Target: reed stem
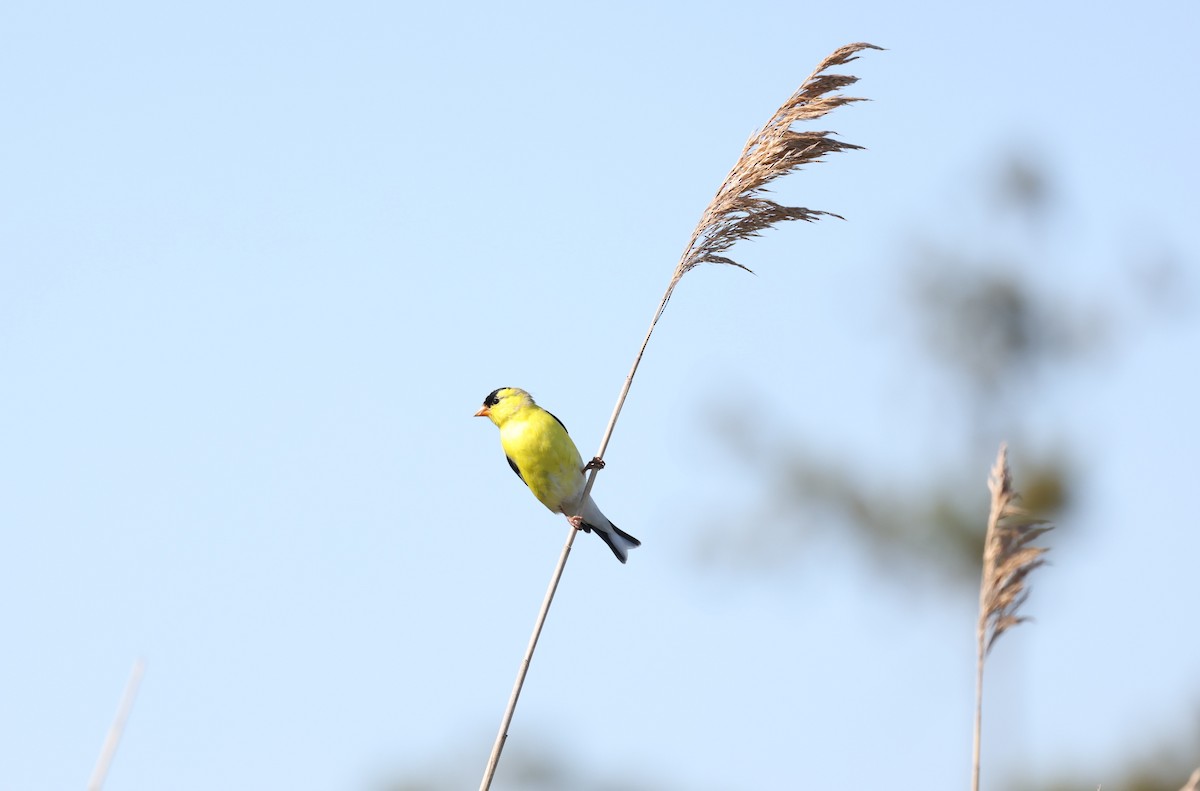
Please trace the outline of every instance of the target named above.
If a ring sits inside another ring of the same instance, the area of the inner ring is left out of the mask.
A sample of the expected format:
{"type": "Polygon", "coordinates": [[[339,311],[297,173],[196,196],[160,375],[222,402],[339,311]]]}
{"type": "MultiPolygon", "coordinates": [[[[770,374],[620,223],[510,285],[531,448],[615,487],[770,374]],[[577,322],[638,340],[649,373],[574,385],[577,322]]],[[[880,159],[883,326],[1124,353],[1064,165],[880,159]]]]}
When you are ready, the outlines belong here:
{"type": "Polygon", "coordinates": [[[100,791],[106,779],[107,774],[120,742],[126,722],[131,711],[145,668],[144,660],[139,659],[134,664],[118,706],[117,712],[107,734],[99,757],[87,784],[87,791],[100,791]]]}
{"type": "MultiPolygon", "coordinates": [[[[572,527],[569,532],[537,617],[530,640],[523,658],[490,755],[480,787],[480,791],[487,791],[490,787],[504,746],[519,697],[538,641],[578,530],[572,527]]],[[[621,389],[614,409],[602,438],[596,458],[602,459],[615,428],[616,423],[652,334],[678,281],[673,279],[662,299],[621,389]]],[[[594,468],[590,472],[580,502],[585,501],[591,492],[598,469],[594,468]]]]}
{"type": "MultiPolygon", "coordinates": [[[[863,49],[879,49],[869,44],[859,43],[843,46],[827,57],[760,131],[751,136],[690,237],[626,377],[594,459],[602,461],[618,419],[653,332],[682,276],[701,263],[727,264],[746,269],[723,254],[738,241],[756,236],[778,222],[797,220],[811,221],[831,213],[780,205],[764,197],[766,184],[809,163],[820,161],[825,154],[860,147],[832,139],[829,132],[798,133],[791,130],[794,123],[819,118],[837,107],[861,100],[830,93],[855,82],[855,77],[825,74],[826,68],[851,62],[863,49]]],[[[512,691],[479,790],[490,788],[532,657],[577,532],[572,527],[555,568],[512,691]]],[[[581,508],[593,489],[599,466],[592,466],[579,501],[581,508]]]]}
{"type": "Polygon", "coordinates": [[[490,787],[507,737],[510,724],[543,627],[573,544],[577,530],[571,527],[538,614],[531,637],[523,658],[490,755],[480,787],[480,791],[487,791],[490,787]]]}

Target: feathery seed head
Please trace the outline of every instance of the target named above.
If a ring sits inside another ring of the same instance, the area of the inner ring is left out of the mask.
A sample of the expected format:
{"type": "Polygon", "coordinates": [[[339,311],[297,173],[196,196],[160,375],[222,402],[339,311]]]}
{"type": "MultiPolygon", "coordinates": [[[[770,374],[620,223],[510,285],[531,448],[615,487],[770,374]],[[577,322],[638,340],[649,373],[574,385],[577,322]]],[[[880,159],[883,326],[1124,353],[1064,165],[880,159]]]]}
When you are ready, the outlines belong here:
{"type": "Polygon", "coordinates": [[[851,62],[861,50],[882,48],[866,43],[854,43],[840,48],[821,62],[805,82],[776,112],[764,127],[749,138],[739,158],[703,214],[675,271],[672,286],[687,272],[702,263],[727,264],[747,269],[724,254],[739,240],[754,237],[779,222],[796,220],[813,221],[823,216],[841,217],[830,212],[785,206],[763,197],[770,182],[807,164],[820,161],[826,154],[863,147],[834,139],[830,131],[798,131],[791,128],[794,124],[819,118],[839,107],[864,100],[831,93],[857,82],[857,76],[824,73],[828,68],[851,62]]]}
{"type": "Polygon", "coordinates": [[[1013,486],[1007,460],[1007,448],[1002,443],[989,480],[992,499],[985,544],[978,630],[979,638],[986,651],[990,651],[997,638],[1008,629],[1027,619],[1017,613],[1028,596],[1026,585],[1030,572],[1044,564],[1045,547],[1035,546],[1034,541],[1052,528],[1045,520],[1035,518],[1018,505],[1019,497],[1013,486]]]}

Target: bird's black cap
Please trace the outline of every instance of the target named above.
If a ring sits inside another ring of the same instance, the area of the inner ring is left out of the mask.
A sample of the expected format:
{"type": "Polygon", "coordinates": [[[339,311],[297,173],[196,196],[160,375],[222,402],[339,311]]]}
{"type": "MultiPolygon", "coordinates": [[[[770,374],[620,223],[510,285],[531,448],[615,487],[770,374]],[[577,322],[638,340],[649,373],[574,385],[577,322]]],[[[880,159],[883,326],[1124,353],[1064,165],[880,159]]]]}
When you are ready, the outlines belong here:
{"type": "Polygon", "coordinates": [[[501,390],[510,389],[508,388],[497,388],[497,389],[488,394],[488,396],[484,399],[483,404],[484,407],[491,407],[497,404],[499,400],[498,394],[501,390]]]}

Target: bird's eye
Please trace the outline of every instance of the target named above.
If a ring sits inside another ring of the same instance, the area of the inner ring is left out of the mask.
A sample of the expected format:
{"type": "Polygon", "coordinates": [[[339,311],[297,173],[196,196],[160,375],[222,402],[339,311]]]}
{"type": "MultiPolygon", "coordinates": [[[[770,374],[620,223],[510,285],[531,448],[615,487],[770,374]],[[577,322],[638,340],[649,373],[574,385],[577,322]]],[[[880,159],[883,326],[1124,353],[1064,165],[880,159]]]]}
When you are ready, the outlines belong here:
{"type": "Polygon", "coordinates": [[[498,393],[505,388],[499,388],[491,392],[485,399],[482,405],[489,408],[496,405],[499,401],[498,393]]]}

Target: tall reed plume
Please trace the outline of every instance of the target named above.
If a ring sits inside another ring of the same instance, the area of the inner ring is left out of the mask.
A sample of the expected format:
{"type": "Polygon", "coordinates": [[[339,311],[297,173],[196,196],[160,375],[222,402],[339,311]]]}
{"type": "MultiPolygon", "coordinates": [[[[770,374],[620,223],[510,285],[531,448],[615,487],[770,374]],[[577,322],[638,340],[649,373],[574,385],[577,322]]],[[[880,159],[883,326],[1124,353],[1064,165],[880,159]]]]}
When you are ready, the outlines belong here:
{"type": "MultiPolygon", "coordinates": [[[[861,50],[881,48],[863,42],[843,46],[824,59],[791,97],[778,109],[763,128],[750,137],[737,160],[700,219],[676,267],[619,394],[617,402],[601,440],[595,460],[601,462],[616,423],[651,336],[679,280],[690,270],[703,263],[732,265],[747,269],[725,254],[740,240],[754,237],[779,222],[794,220],[812,221],[833,213],[798,207],[787,207],[764,197],[768,183],[805,165],[819,161],[827,154],[862,147],[834,139],[829,131],[797,131],[792,128],[795,123],[818,119],[834,109],[863,99],[840,95],[835,92],[858,81],[854,76],[825,73],[828,69],[851,62],[861,50]]],[[[571,527],[544,598],[481,783],[480,791],[489,790],[534,650],[577,532],[571,527]]],[[[580,501],[587,501],[601,463],[593,466],[580,501]]]]}
{"type": "Polygon", "coordinates": [[[778,222],[796,220],[813,221],[822,216],[842,217],[831,212],[784,206],[763,197],[770,182],[804,165],[820,161],[826,154],[863,147],[835,139],[829,131],[797,131],[792,128],[796,123],[814,120],[841,106],[865,100],[831,92],[854,84],[858,77],[825,73],[827,69],[858,59],[855,54],[865,49],[882,49],[871,44],[857,43],[841,47],[825,59],[801,86],[776,112],[763,128],[749,138],[739,158],[703,214],[673,275],[671,286],[695,266],[704,263],[727,264],[747,268],[724,255],[737,241],[756,236],[778,222]]]}
{"type": "Polygon", "coordinates": [[[1045,562],[1043,556],[1047,549],[1032,543],[1052,527],[1043,520],[1034,517],[1019,507],[1019,494],[1014,490],[1007,460],[1007,446],[1001,444],[988,484],[992,496],[984,548],[977,636],[976,697],[972,767],[972,791],[979,791],[983,672],[986,657],[1001,634],[1027,619],[1017,613],[1029,595],[1026,585],[1029,574],[1045,562]]]}

